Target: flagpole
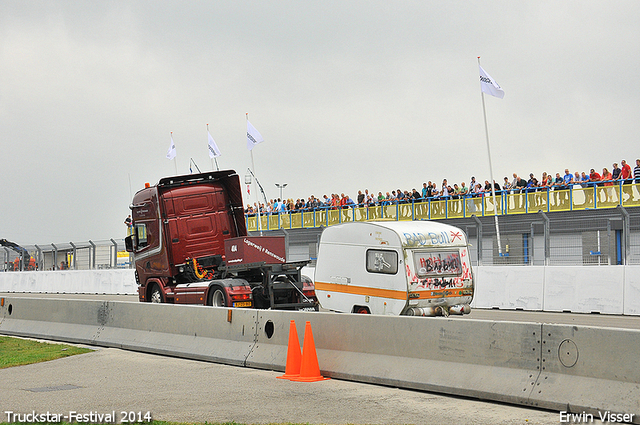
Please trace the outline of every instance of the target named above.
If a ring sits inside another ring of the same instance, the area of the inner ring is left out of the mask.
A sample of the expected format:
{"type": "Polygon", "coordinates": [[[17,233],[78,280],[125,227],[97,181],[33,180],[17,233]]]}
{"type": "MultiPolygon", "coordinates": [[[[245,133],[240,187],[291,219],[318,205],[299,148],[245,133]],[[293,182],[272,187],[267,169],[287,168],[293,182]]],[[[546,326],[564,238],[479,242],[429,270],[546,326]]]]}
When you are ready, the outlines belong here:
{"type": "MultiPolygon", "coordinates": [[[[499,256],[502,257],[501,241],[499,227],[497,210],[498,206],[496,202],[495,189],[494,185],[495,181],[493,177],[493,173],[491,155],[489,137],[484,96],[484,93],[481,89],[481,94],[482,102],[485,131],[490,172],[490,182],[492,195],[494,206],[494,218],[496,230],[497,241],[499,256]]],[[[478,64],[480,67],[480,57],[478,57],[478,64]]]]}
{"type": "MultiPolygon", "coordinates": [[[[259,198],[257,194],[256,184],[255,169],[254,163],[253,150],[250,150],[251,158],[251,169],[254,177],[253,179],[254,193],[256,197],[258,210],[257,209],[258,215],[257,214],[258,220],[258,225],[257,227],[260,232],[260,236],[264,235],[263,234],[261,226],[260,209],[260,202],[259,198]]],[[[246,120],[248,124],[248,113],[246,113],[246,120]]]]}
{"type": "MultiPolygon", "coordinates": [[[[176,177],[178,175],[177,160],[177,156],[178,155],[174,156],[173,160],[174,160],[175,173],[176,177]]],[[[173,142],[172,135],[173,133],[171,131],[171,139],[173,142]]]]}
{"type": "MultiPolygon", "coordinates": [[[[215,158],[216,171],[219,171],[219,169],[217,161],[217,157],[212,158],[209,159],[211,159],[212,169],[213,171],[213,164],[215,158]]],[[[207,129],[208,135],[210,135],[208,127],[208,123],[207,125],[207,129]]]]}

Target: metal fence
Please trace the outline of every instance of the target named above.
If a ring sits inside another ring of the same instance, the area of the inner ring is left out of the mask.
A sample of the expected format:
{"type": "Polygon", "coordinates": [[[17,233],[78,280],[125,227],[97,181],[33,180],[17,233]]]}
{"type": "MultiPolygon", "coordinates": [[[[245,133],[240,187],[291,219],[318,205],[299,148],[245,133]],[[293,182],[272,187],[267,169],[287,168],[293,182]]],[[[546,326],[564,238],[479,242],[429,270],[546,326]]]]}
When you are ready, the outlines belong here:
{"type": "Polygon", "coordinates": [[[573,185],[567,189],[541,188],[524,190],[520,192],[496,192],[495,202],[490,193],[460,197],[453,196],[412,200],[407,202],[383,201],[380,205],[360,206],[351,206],[339,208],[321,207],[311,210],[264,214],[259,216],[254,214],[246,216],[247,227],[249,231],[325,227],[346,222],[376,219],[405,220],[441,220],[476,217],[508,216],[526,214],[536,214],[540,211],[550,213],[613,209],[619,206],[628,208],[640,206],[640,183],[628,184],[619,182],[612,186],[599,186],[590,182],[588,187],[573,185]]]}
{"type": "Polygon", "coordinates": [[[338,209],[318,208],[312,211],[289,212],[245,217],[249,231],[295,231],[316,229],[346,222],[378,219],[397,220],[439,220],[466,229],[472,244],[472,259],[475,264],[492,265],[595,265],[640,264],[640,183],[626,184],[619,182],[612,186],[600,186],[593,184],[587,187],[576,185],[564,190],[550,189],[497,193],[495,201],[492,196],[476,196],[433,198],[402,203],[385,201],[380,205],[347,207],[338,209]],[[500,245],[495,225],[496,215],[499,223],[500,245]]]}
{"type": "Polygon", "coordinates": [[[28,256],[6,246],[0,248],[1,271],[42,270],[85,270],[98,269],[131,268],[131,257],[124,247],[124,239],[111,240],[75,242],[41,245],[21,245],[28,252],[28,256]]]}
{"type": "Polygon", "coordinates": [[[507,216],[498,216],[498,226],[500,237],[500,248],[498,244],[498,232],[493,217],[473,217],[469,219],[445,220],[450,224],[463,228],[468,233],[471,249],[472,265],[520,265],[575,266],[640,264],[640,207],[628,208],[619,207],[614,209],[607,209],[552,213],[539,212],[534,214],[507,216]]]}
{"type": "MultiPolygon", "coordinates": [[[[544,212],[498,216],[500,239],[500,250],[498,246],[498,239],[494,216],[474,216],[466,218],[444,219],[442,221],[460,228],[467,233],[470,245],[470,256],[473,265],[569,266],[582,265],[588,266],[630,264],[640,264],[640,207],[627,208],[620,207],[611,209],[598,209],[558,212],[544,212]]],[[[305,228],[264,231],[264,234],[285,236],[288,242],[288,256],[295,255],[296,259],[309,258],[314,259],[322,227],[305,228]]]]}

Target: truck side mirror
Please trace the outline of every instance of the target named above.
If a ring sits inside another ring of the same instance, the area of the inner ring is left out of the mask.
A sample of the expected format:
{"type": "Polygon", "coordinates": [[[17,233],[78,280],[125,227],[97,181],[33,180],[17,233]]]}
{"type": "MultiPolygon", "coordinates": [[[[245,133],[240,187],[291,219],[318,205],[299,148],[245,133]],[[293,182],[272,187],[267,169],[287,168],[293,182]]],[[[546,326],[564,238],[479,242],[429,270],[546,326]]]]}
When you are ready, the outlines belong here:
{"type": "Polygon", "coordinates": [[[125,248],[127,252],[132,252],[134,251],[133,246],[133,235],[130,235],[125,238],[125,248]]]}

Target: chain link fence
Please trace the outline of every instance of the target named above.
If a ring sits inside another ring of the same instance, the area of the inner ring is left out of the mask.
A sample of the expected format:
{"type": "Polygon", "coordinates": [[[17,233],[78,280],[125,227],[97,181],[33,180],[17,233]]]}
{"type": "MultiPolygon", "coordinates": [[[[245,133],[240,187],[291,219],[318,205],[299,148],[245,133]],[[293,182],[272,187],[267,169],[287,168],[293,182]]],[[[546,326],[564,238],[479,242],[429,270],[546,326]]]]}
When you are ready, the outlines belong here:
{"type": "Polygon", "coordinates": [[[472,262],[476,265],[543,265],[556,266],[640,264],[640,207],[571,212],[525,214],[517,216],[499,216],[497,229],[494,218],[487,217],[458,220],[446,220],[451,224],[466,229],[471,245],[472,262]]]}
{"type": "Polygon", "coordinates": [[[52,243],[47,245],[18,245],[14,242],[0,246],[0,271],[49,270],[87,270],[98,269],[131,268],[132,263],[130,254],[125,250],[124,239],[117,240],[112,239],[108,240],[75,242],[56,244],[52,243]]]}

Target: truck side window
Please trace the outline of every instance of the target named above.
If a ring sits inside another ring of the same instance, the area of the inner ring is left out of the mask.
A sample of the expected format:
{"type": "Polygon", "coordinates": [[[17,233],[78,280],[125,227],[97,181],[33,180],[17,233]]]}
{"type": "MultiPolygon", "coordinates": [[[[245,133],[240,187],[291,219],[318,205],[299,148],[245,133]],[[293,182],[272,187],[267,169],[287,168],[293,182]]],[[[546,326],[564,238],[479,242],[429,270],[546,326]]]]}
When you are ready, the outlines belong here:
{"type": "Polygon", "coordinates": [[[398,269],[398,256],[397,251],[379,250],[369,249],[366,254],[366,268],[369,273],[397,274],[398,269]]]}
{"type": "Polygon", "coordinates": [[[135,225],[136,231],[136,235],[137,243],[136,250],[142,249],[148,245],[147,234],[146,225],[144,224],[137,224],[135,225]]]}

